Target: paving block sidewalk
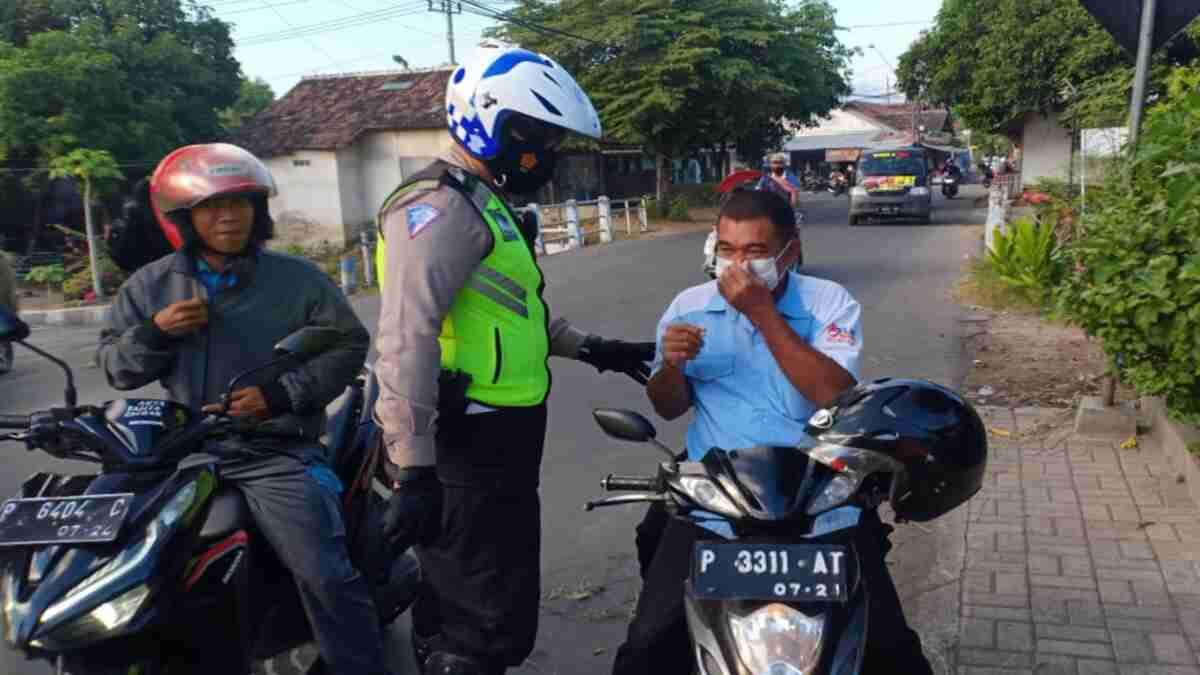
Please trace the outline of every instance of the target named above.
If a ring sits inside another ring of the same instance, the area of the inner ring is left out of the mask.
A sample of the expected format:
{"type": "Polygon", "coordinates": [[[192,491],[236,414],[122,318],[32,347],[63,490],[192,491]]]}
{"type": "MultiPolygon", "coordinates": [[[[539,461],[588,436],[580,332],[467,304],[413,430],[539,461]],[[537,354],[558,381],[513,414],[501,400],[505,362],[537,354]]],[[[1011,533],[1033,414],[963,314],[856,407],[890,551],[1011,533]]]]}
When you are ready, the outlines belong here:
{"type": "Polygon", "coordinates": [[[1138,448],[1121,449],[1117,443],[1070,436],[1071,411],[1024,408],[982,410],[987,425],[996,431],[988,438],[991,451],[984,489],[969,505],[966,564],[962,582],[962,612],[956,658],[959,675],[1200,675],[1200,511],[1152,438],[1140,437],[1138,448]]]}

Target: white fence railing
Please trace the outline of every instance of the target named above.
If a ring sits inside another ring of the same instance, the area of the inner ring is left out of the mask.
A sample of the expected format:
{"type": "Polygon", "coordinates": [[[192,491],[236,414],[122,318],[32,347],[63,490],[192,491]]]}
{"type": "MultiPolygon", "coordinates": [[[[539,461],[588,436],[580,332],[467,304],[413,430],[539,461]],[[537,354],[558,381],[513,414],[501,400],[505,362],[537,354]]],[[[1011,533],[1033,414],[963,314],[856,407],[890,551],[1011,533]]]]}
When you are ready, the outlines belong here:
{"type": "MultiPolygon", "coordinates": [[[[541,205],[532,203],[516,210],[520,213],[532,212],[537,221],[538,233],[534,246],[539,255],[549,255],[586,246],[588,236],[595,235],[601,243],[612,242],[615,228],[623,219],[626,235],[633,235],[635,225],[640,233],[650,231],[645,197],[613,201],[604,195],[596,200],[582,201],[569,200],[561,204],[541,205]]],[[[378,242],[373,228],[366,228],[359,233],[361,260],[354,256],[343,258],[340,263],[341,285],[348,293],[353,292],[361,281],[364,287],[375,286],[374,249],[378,242]],[[361,280],[357,267],[362,264],[361,280]]]]}
{"type": "Polygon", "coordinates": [[[524,213],[533,213],[538,223],[538,235],[534,246],[541,256],[585,246],[588,235],[597,235],[601,243],[611,242],[613,238],[614,220],[618,214],[623,215],[626,233],[632,235],[635,219],[640,232],[647,232],[649,228],[645,200],[641,198],[614,201],[602,195],[597,200],[583,201],[569,200],[560,204],[542,205],[531,203],[518,210],[524,213]]]}

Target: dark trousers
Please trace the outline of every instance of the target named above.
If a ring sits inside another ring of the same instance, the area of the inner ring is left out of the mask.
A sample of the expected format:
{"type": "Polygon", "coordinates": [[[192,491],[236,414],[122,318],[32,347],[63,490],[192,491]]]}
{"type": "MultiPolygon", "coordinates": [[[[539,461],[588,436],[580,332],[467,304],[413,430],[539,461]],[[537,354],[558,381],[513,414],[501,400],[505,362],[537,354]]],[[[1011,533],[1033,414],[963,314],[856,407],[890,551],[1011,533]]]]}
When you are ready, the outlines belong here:
{"type": "Polygon", "coordinates": [[[223,465],[220,473],[243,493],[259,529],[283,563],[293,574],[317,644],[330,675],[384,675],[386,671],[379,621],[366,579],[352,564],[347,551],[344,526],[338,498],[334,491],[317,482],[304,462],[289,456],[272,456],[266,458],[223,465]]]}
{"type": "Polygon", "coordinates": [[[541,589],[540,582],[541,521],[538,482],[546,425],[546,408],[540,407],[516,408],[444,419],[438,434],[438,470],[445,496],[442,530],[436,542],[416,549],[426,582],[414,608],[414,637],[429,651],[443,651],[476,659],[492,674],[522,663],[532,651],[536,638],[541,589]]]}
{"type": "MultiPolygon", "coordinates": [[[[716,536],[691,523],[671,516],[661,504],[650,507],[635,536],[643,583],[634,618],[629,627],[626,642],[618,649],[613,668],[614,675],[688,675],[693,670],[691,643],[684,610],[685,582],[690,572],[693,546],[696,541],[716,536]]],[[[877,673],[932,674],[931,666],[922,651],[919,636],[907,625],[897,593],[884,559],[890,544],[887,540],[889,531],[872,511],[864,514],[859,546],[863,574],[870,590],[868,614],[868,642],[862,670],[868,675],[877,673]]]]}

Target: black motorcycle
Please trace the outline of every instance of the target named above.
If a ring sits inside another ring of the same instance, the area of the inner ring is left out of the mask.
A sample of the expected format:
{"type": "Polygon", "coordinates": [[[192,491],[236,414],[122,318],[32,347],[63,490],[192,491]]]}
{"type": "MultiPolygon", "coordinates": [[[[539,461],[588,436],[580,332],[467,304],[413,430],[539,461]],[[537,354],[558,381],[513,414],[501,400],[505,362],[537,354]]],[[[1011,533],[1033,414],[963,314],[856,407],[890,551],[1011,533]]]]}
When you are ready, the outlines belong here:
{"type": "Polygon", "coordinates": [[[953,198],[957,196],[959,188],[958,187],[958,183],[959,179],[957,174],[948,172],[943,175],[942,182],[942,194],[948,198],[953,198]]]}
{"type": "MultiPolygon", "coordinates": [[[[66,406],[22,416],[0,415],[0,428],[16,430],[0,437],[60,458],[98,463],[98,473],[79,475],[39,472],[24,482],[19,495],[0,506],[0,609],[5,641],[29,658],[50,660],[59,675],[219,673],[323,673],[322,661],[306,646],[313,638],[291,576],[255,528],[244,499],[236,489],[222,482],[219,459],[201,452],[205,440],[238,432],[238,421],[220,413],[204,415],[172,401],[134,398],[114,400],[98,405],[76,405],[72,374],[68,365],[24,341],[30,329],[11,313],[0,307],[0,343],[20,343],[66,370],[66,406]]],[[[411,551],[385,566],[362,563],[387,559],[374,532],[386,491],[365,467],[373,431],[370,417],[375,385],[368,371],[345,393],[328,423],[326,440],[335,471],[348,489],[344,503],[351,557],[370,580],[383,624],[394,620],[414,600],[420,571],[411,551]]],[[[330,347],[337,333],[326,328],[305,328],[278,343],[271,366],[310,359],[330,347]]],[[[231,391],[257,368],[235,377],[227,391],[231,391]]]]}
{"type": "Polygon", "coordinates": [[[698,462],[677,462],[675,453],[655,439],[656,429],[643,417],[627,410],[596,410],[593,417],[608,435],[621,440],[654,444],[668,457],[655,476],[637,477],[610,476],[601,483],[605,489],[631,492],[587,503],[586,508],[646,502],[663,502],[674,517],[685,518],[715,534],[712,540],[697,542],[685,594],[686,613],[698,673],[814,675],[859,673],[866,643],[869,588],[860,572],[860,556],[854,535],[869,511],[889,497],[890,478],[903,468],[897,460],[879,453],[817,443],[792,447],[760,447],[730,450],[712,449],[698,462]]]}

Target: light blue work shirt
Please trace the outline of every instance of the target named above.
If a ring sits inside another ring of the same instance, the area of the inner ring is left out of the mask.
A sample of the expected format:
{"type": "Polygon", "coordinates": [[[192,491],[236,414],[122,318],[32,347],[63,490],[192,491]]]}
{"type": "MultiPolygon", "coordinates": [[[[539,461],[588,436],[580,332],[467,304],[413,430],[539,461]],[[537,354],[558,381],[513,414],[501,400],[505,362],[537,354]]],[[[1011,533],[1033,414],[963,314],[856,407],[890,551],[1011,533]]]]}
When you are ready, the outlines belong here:
{"type": "MultiPolygon", "coordinates": [[[[745,316],[731,307],[719,292],[716,280],[681,292],[669,306],[658,325],[655,370],[662,366],[662,338],[669,324],[688,323],[705,329],[702,348],[697,357],[687,362],[683,371],[690,387],[694,413],[687,435],[688,458],[698,460],[712,448],[735,449],[764,445],[789,446],[805,438],[805,424],[818,407],[796,390],[776,361],[762,335],[745,316]]],[[[861,345],[860,306],[845,288],[834,282],[789,272],[784,293],[775,305],[793,330],[810,345],[837,362],[857,379],[861,345]]]]}

